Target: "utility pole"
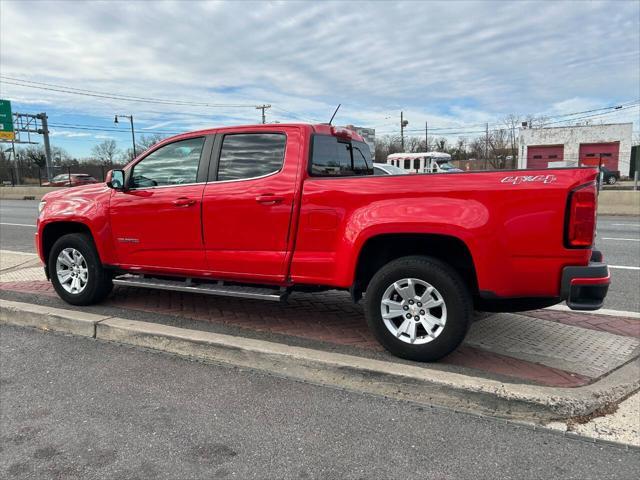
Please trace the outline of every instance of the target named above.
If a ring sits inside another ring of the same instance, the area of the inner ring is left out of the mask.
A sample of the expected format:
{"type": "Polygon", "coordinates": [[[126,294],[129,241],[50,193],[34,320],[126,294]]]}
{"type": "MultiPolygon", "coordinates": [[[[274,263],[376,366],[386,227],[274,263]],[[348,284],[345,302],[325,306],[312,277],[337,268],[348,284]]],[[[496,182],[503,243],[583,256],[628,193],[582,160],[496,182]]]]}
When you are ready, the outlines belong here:
{"type": "Polygon", "coordinates": [[[266,109],[272,108],[270,104],[262,104],[264,105],[257,106],[256,109],[262,111],[262,124],[265,124],[266,122],[266,117],[265,113],[266,109]]]}
{"type": "Polygon", "coordinates": [[[408,126],[408,121],[403,119],[403,112],[401,111],[400,125],[401,129],[401,148],[403,153],[405,151],[404,140],[404,127],[408,126]]]}
{"type": "Polygon", "coordinates": [[[47,114],[43,112],[35,116],[41,121],[41,127],[44,143],[46,162],[47,172],[47,176],[50,181],[53,176],[52,167],[52,158],[49,137],[48,123],[48,119],[47,114]]]}
{"type": "Polygon", "coordinates": [[[511,168],[516,168],[517,165],[516,160],[516,149],[515,128],[515,122],[512,122],[511,128],[512,138],[512,159],[511,164],[512,162],[511,168]]]}
{"type": "Polygon", "coordinates": [[[488,164],[488,156],[489,138],[488,123],[486,123],[486,130],[485,149],[485,163],[484,168],[486,171],[488,164]]]}
{"type": "Polygon", "coordinates": [[[133,115],[129,116],[130,123],[132,136],[132,143],[134,158],[138,157],[137,156],[136,148],[135,137],[133,121],[133,115]]]}
{"type": "Polygon", "coordinates": [[[425,121],[425,151],[427,152],[429,151],[428,134],[428,123],[429,122],[425,121]]]}

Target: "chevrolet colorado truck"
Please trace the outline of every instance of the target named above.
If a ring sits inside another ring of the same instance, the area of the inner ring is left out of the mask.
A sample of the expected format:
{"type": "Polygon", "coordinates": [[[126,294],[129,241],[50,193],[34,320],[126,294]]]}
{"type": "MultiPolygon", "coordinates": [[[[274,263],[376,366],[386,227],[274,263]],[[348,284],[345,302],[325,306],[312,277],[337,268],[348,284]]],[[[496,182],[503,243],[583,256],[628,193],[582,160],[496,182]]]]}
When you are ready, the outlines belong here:
{"type": "Polygon", "coordinates": [[[349,130],[328,125],[279,124],[219,128],[183,134],[162,141],[121,169],[109,172],[106,182],[47,193],[40,204],[36,240],[39,255],[58,295],[69,304],[86,305],[101,301],[118,285],[281,301],[292,291],[349,290],[355,302],[363,298],[367,324],[381,344],[397,356],[420,361],[434,361],[453,351],[464,339],[474,310],[516,311],[543,307],[565,301],[571,309],[593,310],[602,307],[611,277],[599,251],[593,249],[597,201],[596,168],[467,172],[423,175],[374,175],[369,149],[360,136],[349,130]]]}

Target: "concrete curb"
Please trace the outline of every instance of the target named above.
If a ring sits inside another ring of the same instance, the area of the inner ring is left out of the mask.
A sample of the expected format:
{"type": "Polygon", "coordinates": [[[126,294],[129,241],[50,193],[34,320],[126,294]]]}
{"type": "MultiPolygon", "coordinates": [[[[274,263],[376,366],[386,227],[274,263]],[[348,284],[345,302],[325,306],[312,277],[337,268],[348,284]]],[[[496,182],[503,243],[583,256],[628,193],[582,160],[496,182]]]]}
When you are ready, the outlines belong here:
{"type": "Polygon", "coordinates": [[[424,367],[365,358],[247,338],[180,328],[152,323],[37,306],[16,302],[1,301],[0,310],[0,322],[84,335],[102,340],[137,346],[193,358],[253,369],[308,382],[413,401],[424,404],[437,405],[453,409],[513,419],[542,421],[588,414],[608,404],[616,403],[640,388],[640,359],[636,359],[591,385],[575,388],[546,387],[524,384],[512,384],[424,367]]]}
{"type": "Polygon", "coordinates": [[[111,317],[82,312],[52,308],[43,306],[4,300],[0,300],[0,323],[10,324],[38,328],[44,330],[48,330],[95,338],[96,334],[96,323],[111,317]]]}

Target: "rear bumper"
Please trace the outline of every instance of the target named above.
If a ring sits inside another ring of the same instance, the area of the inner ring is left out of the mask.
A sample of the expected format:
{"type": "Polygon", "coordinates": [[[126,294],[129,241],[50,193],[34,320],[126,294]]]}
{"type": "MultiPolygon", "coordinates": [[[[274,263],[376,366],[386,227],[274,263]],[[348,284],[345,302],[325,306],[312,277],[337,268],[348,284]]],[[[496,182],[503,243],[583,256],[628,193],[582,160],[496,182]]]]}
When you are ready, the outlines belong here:
{"type": "Polygon", "coordinates": [[[592,254],[591,260],[587,266],[568,266],[564,268],[562,272],[561,289],[561,299],[566,301],[568,307],[574,310],[596,310],[602,307],[610,284],[610,274],[607,264],[603,262],[603,258],[601,252],[594,250],[592,254]]]}

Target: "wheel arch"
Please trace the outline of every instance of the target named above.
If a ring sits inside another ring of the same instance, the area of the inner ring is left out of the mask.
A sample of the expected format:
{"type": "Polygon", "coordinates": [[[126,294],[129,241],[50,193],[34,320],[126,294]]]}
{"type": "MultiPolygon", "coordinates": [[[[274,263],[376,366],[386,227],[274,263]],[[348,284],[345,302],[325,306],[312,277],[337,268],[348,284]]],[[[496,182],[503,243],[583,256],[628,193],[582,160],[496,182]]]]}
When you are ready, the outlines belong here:
{"type": "Polygon", "coordinates": [[[40,242],[43,260],[46,266],[48,263],[49,255],[53,246],[58,239],[67,234],[76,233],[86,234],[93,242],[96,247],[100,259],[101,257],[100,252],[97,246],[92,232],[88,225],[80,222],[72,221],[54,221],[46,224],[42,229],[40,242]]]}
{"type": "Polygon", "coordinates": [[[366,289],[374,274],[384,265],[391,261],[405,256],[418,255],[430,256],[446,263],[456,270],[469,288],[470,294],[475,295],[478,291],[478,281],[474,262],[470,249],[464,241],[455,236],[443,234],[413,233],[393,233],[376,235],[366,240],[359,252],[355,268],[351,290],[354,300],[358,300],[366,289]]]}

